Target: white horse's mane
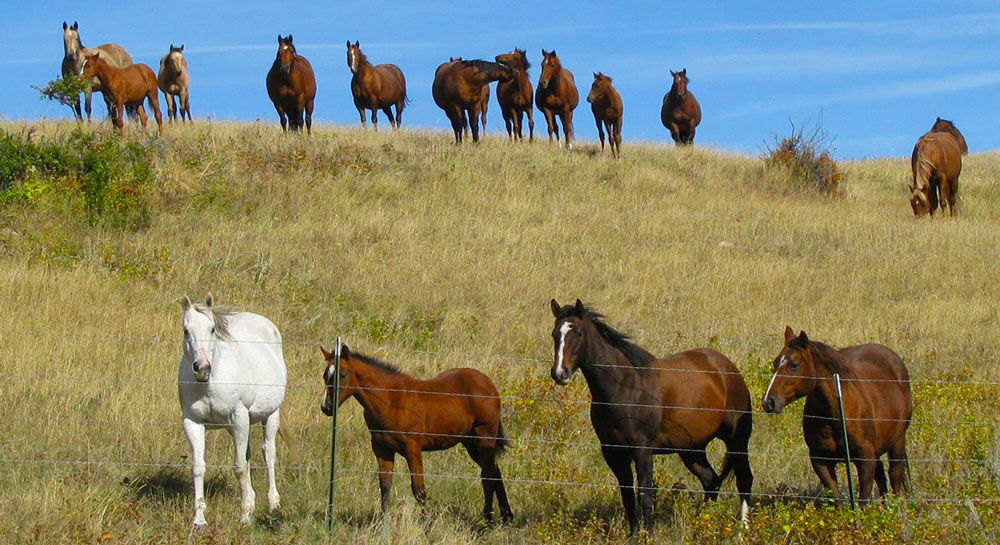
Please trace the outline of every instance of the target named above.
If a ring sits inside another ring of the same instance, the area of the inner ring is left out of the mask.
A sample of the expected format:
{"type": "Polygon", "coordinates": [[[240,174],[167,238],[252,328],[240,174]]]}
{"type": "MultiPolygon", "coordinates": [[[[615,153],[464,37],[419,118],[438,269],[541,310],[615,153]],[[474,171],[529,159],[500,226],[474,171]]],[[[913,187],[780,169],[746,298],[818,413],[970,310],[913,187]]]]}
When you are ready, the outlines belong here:
{"type": "Polygon", "coordinates": [[[213,321],[216,333],[221,339],[228,340],[233,340],[229,328],[229,320],[238,313],[234,311],[228,306],[221,305],[209,307],[203,302],[194,302],[191,307],[196,311],[208,317],[213,321]]]}

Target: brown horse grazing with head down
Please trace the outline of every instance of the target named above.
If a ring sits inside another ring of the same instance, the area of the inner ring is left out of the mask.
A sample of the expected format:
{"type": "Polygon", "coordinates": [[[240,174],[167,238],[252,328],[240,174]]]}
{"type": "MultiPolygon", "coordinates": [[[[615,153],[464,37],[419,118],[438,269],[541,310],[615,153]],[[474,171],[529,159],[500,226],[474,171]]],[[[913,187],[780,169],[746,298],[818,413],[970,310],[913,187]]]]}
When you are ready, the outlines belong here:
{"type": "Polygon", "coordinates": [[[306,58],[297,54],[291,33],[285,38],[278,34],[278,48],[276,58],[266,77],[266,83],[268,94],[278,114],[283,131],[290,128],[294,133],[303,127],[303,120],[308,133],[311,134],[311,120],[316,92],[316,80],[310,63],[306,58]]]}
{"type": "Polygon", "coordinates": [[[190,111],[188,86],[190,82],[186,59],[183,55],[184,45],[175,48],[171,43],[169,53],[161,58],[159,71],[157,75],[158,86],[164,95],[168,113],[168,120],[174,123],[177,119],[178,111],[175,97],[179,98],[180,104],[180,115],[182,123],[186,117],[188,122],[192,121],[190,111]]]}
{"type": "Polygon", "coordinates": [[[355,105],[360,115],[363,128],[366,127],[365,109],[370,109],[373,128],[377,131],[377,111],[381,109],[387,117],[393,129],[401,125],[401,114],[408,101],[405,78],[399,67],[393,64],[372,65],[361,51],[358,40],[353,45],[347,40],[347,63],[352,73],[351,88],[355,105]],[[395,119],[392,113],[392,105],[396,108],[395,119]]]}
{"type": "Polygon", "coordinates": [[[559,128],[554,117],[558,115],[562,123],[566,146],[571,149],[571,142],[573,135],[573,111],[578,104],[579,98],[578,92],[572,73],[563,67],[555,51],[548,52],[542,48],[543,61],[541,73],[535,98],[537,107],[545,115],[550,143],[554,138],[559,141],[559,128]]]}
{"type": "Polygon", "coordinates": [[[496,62],[506,65],[514,70],[514,76],[511,80],[499,82],[497,86],[497,99],[507,130],[510,139],[523,139],[522,130],[522,114],[527,113],[529,133],[529,141],[533,141],[533,105],[534,92],[527,71],[530,67],[525,51],[516,48],[512,51],[495,57],[496,62]]]}
{"type": "Polygon", "coordinates": [[[144,64],[133,64],[124,68],[118,68],[109,64],[97,53],[88,56],[85,60],[82,76],[86,78],[96,78],[100,83],[100,90],[114,105],[112,118],[118,130],[119,135],[123,135],[123,121],[124,109],[126,105],[135,107],[141,122],[142,129],[145,134],[147,117],[142,102],[147,99],[154,113],[158,128],[158,134],[162,137],[162,118],[158,103],[156,76],[150,67],[144,64]]]}
{"type": "Polygon", "coordinates": [[[912,415],[913,405],[907,369],[899,356],[885,346],[870,344],[849,347],[838,350],[819,342],[811,341],[803,331],[796,336],[791,328],[786,326],[784,335],[785,345],[773,362],[775,373],[763,398],[763,409],[769,413],[780,413],[785,406],[801,397],[806,396],[802,425],[813,468],[823,485],[831,490],[840,501],[835,466],[845,459],[845,450],[849,451],[858,472],[860,501],[866,502],[870,500],[873,481],[877,484],[880,495],[886,495],[886,479],[881,456],[888,452],[889,479],[894,493],[899,494],[907,490],[906,432],[912,415]],[[845,449],[843,430],[833,376],[836,372],[840,375],[849,449],[845,449]]]}
{"type": "Polygon", "coordinates": [[[597,71],[594,75],[592,88],[586,99],[591,105],[598,131],[602,152],[604,148],[605,140],[604,128],[607,128],[609,143],[615,158],[620,158],[621,131],[623,112],[623,103],[619,94],[612,84],[613,79],[597,71]]]}
{"type": "Polygon", "coordinates": [[[910,202],[914,214],[919,217],[928,214],[933,215],[940,203],[942,210],[947,204],[953,217],[957,214],[956,203],[958,188],[958,180],[962,166],[961,156],[969,153],[965,139],[952,122],[938,117],[931,130],[923,135],[916,143],[911,156],[912,183],[909,187],[911,195],[910,202]]]}
{"type": "MultiPolygon", "coordinates": [[[[83,70],[86,57],[93,54],[97,54],[111,65],[118,68],[123,68],[133,64],[132,58],[122,46],[114,43],[106,43],[93,48],[87,48],[83,46],[79,34],[77,21],[70,27],[64,20],[63,27],[64,57],[62,61],[61,70],[63,77],[70,75],[75,76],[81,76],[83,70]]],[[[95,79],[91,85],[84,89],[85,101],[85,108],[88,122],[91,118],[91,111],[92,92],[99,89],[99,83],[95,79]]],[[[78,96],[73,108],[77,120],[82,122],[83,118],[78,96]]],[[[104,97],[110,117],[112,114],[112,103],[108,97],[104,97]]],[[[130,108],[129,115],[133,114],[130,108]]]]}
{"type": "Polygon", "coordinates": [[[553,298],[550,306],[556,322],[552,332],[555,358],[550,377],[559,385],[567,385],[577,370],[582,371],[591,392],[591,421],[600,442],[604,459],[617,479],[632,535],[636,534],[639,524],[632,468],[634,464],[638,483],[638,495],[645,528],[652,532],[655,485],[653,481],[653,454],[676,454],[702,483],[706,499],[716,499],[723,482],[735,471],[740,500],[739,517],[746,523],[753,479],[748,456],[748,444],[752,429],[750,394],[738,370],[723,354],[710,349],[697,349],[659,358],[633,343],[630,338],[605,323],[602,316],[577,300],[575,304],[561,307],[553,298]],[[706,446],[716,437],[725,443],[727,452],[721,474],[715,472],[706,455],[706,446]]]}
{"type": "Polygon", "coordinates": [[[467,368],[446,370],[431,380],[418,380],[405,375],[395,367],[370,357],[353,352],[346,346],[341,346],[339,392],[334,392],[333,374],[337,357],[321,348],[326,361],[324,374],[325,394],[321,410],[331,416],[335,397],[338,407],[351,397],[356,398],[364,410],[364,418],[371,434],[371,445],[378,461],[382,512],[388,511],[395,455],[403,455],[409,468],[412,492],[418,503],[425,504],[427,495],[423,475],[422,451],[447,450],[460,442],[480,469],[485,500],[483,516],[492,522],[494,494],[499,504],[501,517],[505,522],[513,518],[501,473],[496,461],[507,443],[500,418],[501,402],[497,388],[487,376],[476,370],[467,368]]]}
{"type": "Polygon", "coordinates": [[[443,109],[451,122],[457,144],[462,142],[463,130],[468,125],[471,129],[474,142],[479,142],[479,125],[476,120],[481,116],[483,100],[483,87],[494,81],[506,80],[513,77],[513,69],[497,63],[480,60],[451,60],[437,67],[432,87],[432,92],[435,103],[443,109]]]}
{"type": "Polygon", "coordinates": [[[671,88],[664,97],[661,109],[661,122],[669,131],[676,145],[692,145],[694,140],[696,129],[702,118],[701,106],[687,87],[689,81],[686,75],[686,68],[678,72],[670,71],[673,81],[671,88]]]}

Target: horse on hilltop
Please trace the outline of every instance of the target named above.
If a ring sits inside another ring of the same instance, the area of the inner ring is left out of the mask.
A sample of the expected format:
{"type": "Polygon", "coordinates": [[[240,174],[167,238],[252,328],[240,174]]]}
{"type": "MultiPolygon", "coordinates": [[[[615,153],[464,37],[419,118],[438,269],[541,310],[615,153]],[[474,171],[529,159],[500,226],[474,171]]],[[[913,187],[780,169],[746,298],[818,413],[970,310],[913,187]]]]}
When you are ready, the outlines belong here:
{"type": "Polygon", "coordinates": [[[158,102],[156,76],[150,67],[144,64],[133,64],[124,68],[118,68],[105,61],[98,53],[86,57],[82,76],[86,78],[95,78],[99,81],[102,94],[114,105],[112,118],[120,136],[124,136],[123,123],[124,110],[126,105],[134,107],[141,122],[142,130],[146,132],[147,115],[143,106],[144,100],[148,100],[158,126],[158,133],[162,138],[162,117],[158,102]]]}
{"type": "Polygon", "coordinates": [[[499,392],[488,376],[471,368],[449,369],[428,380],[420,380],[407,376],[394,366],[355,352],[341,345],[339,391],[334,391],[335,355],[320,347],[325,360],[323,377],[325,393],[321,408],[324,414],[331,415],[335,403],[339,406],[353,396],[364,409],[364,418],[371,435],[371,444],[378,462],[382,512],[388,511],[395,455],[403,455],[409,468],[412,494],[421,505],[426,502],[427,494],[424,482],[422,452],[446,450],[461,442],[472,459],[481,469],[481,482],[484,493],[483,514],[487,521],[492,521],[494,495],[498,501],[502,520],[509,521],[512,515],[497,458],[503,451],[508,441],[504,435],[499,392]]]}
{"type": "Polygon", "coordinates": [[[748,444],[752,429],[750,394],[739,371],[725,355],[707,348],[690,350],[662,358],[656,357],[604,322],[602,315],[583,305],[579,298],[574,305],[561,306],[553,299],[550,303],[555,322],[553,330],[554,362],[550,372],[553,382],[567,386],[577,370],[582,371],[591,392],[591,421],[600,442],[603,457],[617,480],[632,536],[638,531],[639,515],[636,509],[636,490],[645,528],[651,532],[653,524],[652,510],[656,485],[653,481],[653,455],[677,453],[688,469],[701,481],[707,500],[715,500],[726,477],[734,473],[740,500],[739,518],[746,523],[753,480],[748,453],[748,444]],[[706,446],[717,437],[725,443],[726,453],[721,474],[715,472],[706,455],[706,446]],[[633,464],[638,482],[637,491],[633,484],[633,464]]]}
{"type": "Polygon", "coordinates": [[[609,142],[613,155],[620,159],[621,131],[623,112],[623,103],[621,97],[612,84],[613,79],[597,71],[594,75],[592,88],[586,99],[591,105],[598,131],[602,152],[605,144],[605,127],[607,130],[609,142]]]}
{"type": "Polygon", "coordinates": [[[559,127],[555,119],[557,115],[562,123],[566,147],[571,149],[573,134],[573,111],[579,103],[579,96],[573,75],[570,71],[562,67],[561,62],[554,50],[550,52],[542,49],[543,60],[541,73],[535,96],[537,107],[545,116],[550,144],[554,139],[559,142],[559,127]]]}
{"type": "Polygon", "coordinates": [[[806,397],[802,426],[813,469],[823,485],[832,491],[840,502],[835,466],[844,459],[845,452],[849,451],[858,473],[859,497],[863,504],[870,500],[873,480],[881,496],[887,494],[886,478],[881,456],[888,453],[889,479],[893,492],[899,494],[907,490],[907,468],[906,433],[914,410],[908,372],[900,357],[887,347],[877,344],[867,344],[839,349],[809,339],[804,331],[796,335],[787,325],[784,334],[785,344],[773,361],[774,375],[762,401],[764,410],[769,413],[780,413],[784,407],[802,397],[806,397]],[[842,395],[848,445],[844,445],[844,430],[840,423],[841,415],[833,379],[836,372],[842,379],[842,395]]]}
{"type": "Polygon", "coordinates": [[[957,215],[956,202],[958,182],[962,167],[962,156],[968,154],[968,148],[964,137],[951,121],[938,117],[932,128],[919,139],[915,145],[911,157],[912,182],[909,186],[911,208],[916,216],[933,215],[940,204],[942,211],[947,205],[951,216],[957,215]]]}
{"type": "Polygon", "coordinates": [[[371,119],[373,127],[377,132],[377,111],[381,109],[387,117],[393,129],[400,127],[402,110],[409,102],[407,95],[405,78],[399,67],[393,64],[372,65],[361,50],[358,40],[353,45],[347,40],[347,63],[352,73],[351,86],[355,106],[359,113],[363,128],[367,127],[365,109],[371,110],[371,119]],[[392,106],[397,110],[393,118],[392,106]]]}
{"type": "Polygon", "coordinates": [[[480,60],[451,60],[437,67],[432,88],[432,92],[435,103],[445,112],[451,122],[457,144],[462,142],[464,127],[470,126],[474,142],[479,143],[479,125],[476,121],[482,113],[483,87],[494,81],[504,81],[513,78],[513,70],[502,64],[480,60]]]}
{"type": "MultiPolygon", "coordinates": [[[[122,68],[133,64],[132,58],[122,46],[114,43],[106,43],[93,48],[86,48],[82,44],[79,34],[77,21],[70,27],[64,20],[63,29],[64,57],[62,61],[61,70],[62,76],[81,76],[86,58],[90,55],[97,54],[114,67],[122,68]]],[[[91,118],[91,111],[92,94],[100,85],[98,81],[92,80],[91,85],[84,88],[85,106],[88,122],[91,118]]],[[[83,120],[79,99],[78,96],[73,108],[77,122],[83,120]]],[[[104,97],[109,116],[113,115],[111,102],[108,97],[104,97]]]]}
{"type": "MultiPolygon", "coordinates": [[[[480,112],[481,132],[482,136],[485,136],[487,123],[487,116],[490,94],[490,87],[488,83],[487,85],[482,86],[480,102],[480,112]]],[[[450,62],[463,61],[463,57],[450,57],[450,62]]],[[[468,132],[468,125],[466,124],[464,132],[466,135],[468,132]]]]}
{"type": "Polygon", "coordinates": [[[529,141],[533,141],[533,130],[534,126],[532,105],[534,96],[532,85],[527,72],[531,65],[527,59],[525,51],[515,48],[513,51],[495,56],[496,62],[506,65],[514,70],[514,76],[511,80],[498,82],[496,95],[505,123],[509,138],[523,140],[522,129],[523,114],[527,114],[529,133],[529,141]]]}
{"type": "Polygon", "coordinates": [[[189,99],[189,86],[190,80],[186,60],[183,55],[184,45],[175,48],[171,43],[169,53],[161,58],[159,71],[157,75],[157,83],[165,98],[169,122],[176,122],[178,114],[176,99],[179,99],[180,105],[179,111],[182,123],[186,115],[187,121],[191,122],[189,99]]]}
{"type": "Polygon", "coordinates": [[[676,145],[693,145],[696,129],[702,118],[701,108],[693,93],[688,90],[688,79],[685,68],[679,72],[669,71],[674,81],[669,91],[664,97],[661,109],[661,122],[669,131],[676,145]]]}
{"type": "Polygon", "coordinates": [[[303,118],[307,133],[311,134],[311,120],[316,92],[316,81],[310,62],[304,57],[297,54],[291,33],[284,39],[279,33],[277,55],[266,77],[266,83],[268,94],[278,114],[283,131],[289,128],[296,133],[303,125],[303,118]]]}

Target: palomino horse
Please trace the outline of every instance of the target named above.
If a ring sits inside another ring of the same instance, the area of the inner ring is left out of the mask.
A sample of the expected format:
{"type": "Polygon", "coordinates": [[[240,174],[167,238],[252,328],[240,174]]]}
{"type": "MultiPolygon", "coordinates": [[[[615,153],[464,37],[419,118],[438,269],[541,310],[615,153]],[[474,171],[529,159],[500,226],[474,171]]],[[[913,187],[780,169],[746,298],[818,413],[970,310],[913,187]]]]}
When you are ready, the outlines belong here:
{"type": "Polygon", "coordinates": [[[157,81],[159,88],[163,93],[168,112],[168,121],[176,122],[178,113],[175,97],[179,98],[180,104],[179,111],[182,123],[186,115],[187,121],[191,121],[189,101],[189,74],[186,60],[183,55],[184,45],[175,48],[171,43],[169,53],[161,58],[157,81]]]}
{"type": "Polygon", "coordinates": [[[514,79],[497,83],[497,101],[504,119],[509,138],[523,139],[522,130],[522,115],[527,112],[529,135],[529,141],[533,140],[533,89],[527,71],[530,67],[525,51],[516,48],[512,51],[495,57],[496,62],[506,65],[514,70],[514,79]]]}
{"type": "Polygon", "coordinates": [[[942,210],[947,205],[950,209],[950,215],[955,216],[957,212],[956,203],[959,176],[962,168],[962,155],[969,153],[965,139],[952,122],[938,117],[931,130],[923,135],[916,143],[911,156],[912,183],[909,187],[911,195],[910,203],[915,216],[933,215],[940,203],[942,210]]]}
{"type": "Polygon", "coordinates": [[[825,344],[809,340],[803,331],[796,336],[791,328],[786,326],[784,335],[785,345],[773,362],[775,373],[763,398],[763,409],[769,413],[780,413],[785,406],[801,397],[806,397],[802,426],[814,470],[821,482],[839,498],[835,465],[844,460],[845,445],[833,375],[838,372],[842,379],[842,395],[850,454],[857,468],[859,481],[859,496],[862,502],[869,501],[874,480],[882,497],[886,492],[886,479],[881,456],[888,452],[889,478],[894,493],[899,494],[907,489],[906,431],[909,426],[913,405],[907,369],[898,355],[886,347],[878,344],[866,344],[837,350],[825,344]]]}
{"type": "Polygon", "coordinates": [[[562,307],[553,299],[550,305],[556,324],[552,332],[555,358],[550,377],[559,385],[567,385],[576,371],[581,370],[588,384],[592,398],[590,414],[606,462],[617,479],[632,535],[636,534],[639,525],[632,469],[633,463],[638,481],[639,502],[645,527],[651,533],[655,485],[653,481],[653,455],[677,453],[686,466],[702,482],[706,499],[716,499],[723,482],[734,470],[740,499],[739,517],[746,523],[753,479],[748,456],[748,443],[752,429],[750,394],[738,370],[725,355],[709,349],[690,350],[659,359],[604,322],[603,317],[580,302],[562,307]],[[715,438],[722,439],[727,450],[721,474],[716,473],[706,455],[705,448],[715,438]]]}
{"type": "Polygon", "coordinates": [[[424,484],[422,452],[448,449],[461,442],[472,459],[481,469],[481,480],[485,499],[483,516],[492,522],[494,494],[498,502],[502,519],[507,522],[512,516],[502,476],[496,461],[497,456],[502,453],[507,442],[500,417],[501,403],[497,388],[487,376],[477,370],[466,368],[446,370],[431,380],[418,380],[404,374],[395,367],[370,357],[353,352],[346,346],[341,346],[339,392],[334,392],[333,376],[336,356],[320,347],[325,359],[324,373],[325,395],[320,409],[327,415],[331,415],[335,397],[338,406],[353,396],[364,408],[364,419],[370,431],[372,448],[378,461],[382,512],[388,511],[394,462],[397,454],[404,456],[409,469],[412,493],[419,503],[425,503],[427,495],[424,484]]]}
{"type": "Polygon", "coordinates": [[[99,55],[95,53],[86,58],[82,77],[99,79],[101,92],[114,104],[112,119],[117,127],[119,135],[123,135],[123,114],[125,105],[135,107],[141,122],[142,130],[146,132],[147,116],[142,102],[147,99],[154,114],[158,127],[158,133],[162,138],[162,117],[158,102],[156,77],[151,68],[144,64],[133,64],[124,68],[118,68],[109,64],[99,55]]]}
{"type": "Polygon", "coordinates": [[[494,81],[509,79],[513,77],[513,70],[501,64],[480,60],[452,60],[442,64],[437,68],[432,88],[432,92],[435,103],[444,110],[451,122],[457,144],[462,143],[463,130],[467,123],[470,126],[474,142],[479,142],[479,126],[476,120],[480,118],[483,99],[483,87],[494,81]]]}
{"type": "Polygon", "coordinates": [[[377,131],[377,112],[380,108],[384,112],[393,128],[399,128],[401,121],[401,113],[408,102],[405,79],[401,70],[393,64],[372,65],[361,51],[358,40],[353,45],[347,40],[347,63],[352,73],[351,86],[355,106],[360,114],[362,125],[366,127],[366,109],[370,109],[373,128],[377,131]],[[394,119],[391,108],[394,104],[396,108],[394,119]]]}
{"type": "Polygon", "coordinates": [[[289,128],[296,133],[303,125],[303,117],[307,133],[311,134],[311,120],[316,92],[316,80],[310,63],[306,58],[297,54],[291,33],[284,39],[279,33],[277,55],[267,75],[266,82],[268,94],[278,114],[283,131],[289,128]]]}
{"type": "MultiPolygon", "coordinates": [[[[64,77],[68,75],[78,76],[82,75],[83,67],[86,57],[96,53],[113,66],[122,68],[133,64],[132,58],[122,46],[114,43],[106,43],[93,48],[84,47],[79,36],[77,21],[70,27],[64,20],[63,27],[64,57],[62,61],[61,72],[64,77]]],[[[91,109],[92,91],[98,90],[99,84],[95,79],[90,86],[84,89],[85,101],[85,108],[88,122],[91,117],[91,109]]],[[[74,107],[76,119],[81,122],[83,118],[78,98],[74,107]]],[[[108,108],[109,116],[112,115],[112,104],[109,98],[105,96],[105,102],[108,108]]]]}
{"type": "Polygon", "coordinates": [[[541,73],[535,98],[537,107],[545,117],[547,125],[549,140],[559,141],[559,128],[554,117],[559,116],[562,123],[567,148],[571,148],[571,142],[573,135],[573,111],[578,104],[579,97],[573,74],[568,70],[563,68],[559,59],[554,50],[550,52],[542,49],[543,60],[541,73]]]}
{"type": "Polygon", "coordinates": [[[623,110],[623,103],[619,94],[612,84],[613,79],[597,71],[594,75],[593,87],[586,98],[591,105],[598,131],[602,152],[605,144],[605,127],[608,134],[609,143],[613,153],[616,158],[620,157],[621,133],[623,110]]]}
{"type": "Polygon", "coordinates": [[[689,145],[693,144],[697,125],[701,122],[702,115],[700,105],[692,93],[688,91],[688,81],[685,68],[679,72],[670,71],[673,81],[671,88],[664,97],[661,109],[661,122],[669,131],[676,145],[689,145]]]}
{"type": "Polygon", "coordinates": [[[183,352],[178,373],[179,393],[184,431],[190,444],[195,507],[193,525],[203,528],[207,523],[204,515],[205,433],[206,429],[225,428],[232,436],[234,447],[234,470],[242,492],[242,523],[249,523],[255,502],[255,493],[251,485],[249,466],[250,450],[249,445],[250,425],[260,422],[264,431],[263,456],[267,468],[269,509],[274,510],[280,505],[275,482],[275,436],[279,433],[280,406],[284,398],[287,376],[282,350],[282,337],[275,325],[265,317],[248,312],[232,312],[215,306],[210,293],[203,303],[193,303],[185,295],[182,300],[183,352]]]}

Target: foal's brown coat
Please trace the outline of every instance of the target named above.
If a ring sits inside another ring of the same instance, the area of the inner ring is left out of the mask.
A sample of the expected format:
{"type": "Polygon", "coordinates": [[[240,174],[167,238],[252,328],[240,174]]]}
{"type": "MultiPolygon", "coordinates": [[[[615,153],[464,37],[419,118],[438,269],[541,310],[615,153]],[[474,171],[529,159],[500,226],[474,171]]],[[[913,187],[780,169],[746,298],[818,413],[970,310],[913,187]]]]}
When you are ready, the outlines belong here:
{"type": "Polygon", "coordinates": [[[615,158],[620,157],[621,131],[623,112],[623,103],[619,94],[612,84],[613,79],[597,71],[594,75],[594,81],[591,90],[586,99],[591,105],[598,131],[602,150],[603,152],[605,141],[605,126],[608,133],[609,143],[615,158]]]}
{"type": "Polygon", "coordinates": [[[355,105],[359,113],[363,127],[367,127],[365,109],[371,110],[371,119],[373,127],[377,130],[377,111],[381,109],[385,114],[393,128],[398,128],[401,123],[401,113],[408,101],[405,78],[399,67],[393,64],[372,65],[362,52],[358,40],[353,45],[347,40],[347,64],[352,72],[351,87],[355,105]],[[393,118],[392,106],[397,109],[393,118]]]}
{"type": "Polygon", "coordinates": [[[835,466],[844,460],[844,438],[833,376],[835,372],[841,375],[844,409],[850,453],[859,475],[859,497],[863,503],[870,499],[873,481],[877,484],[880,495],[884,496],[887,490],[882,455],[888,453],[890,482],[894,493],[899,494],[907,490],[906,433],[913,411],[908,372],[900,357],[887,347],[877,344],[866,344],[837,350],[824,344],[810,340],[803,331],[797,336],[786,326],[785,345],[774,361],[775,375],[763,399],[764,410],[771,413],[780,413],[783,407],[801,397],[806,397],[802,427],[814,470],[822,483],[839,497],[835,466]]]}
{"type": "Polygon", "coordinates": [[[571,149],[571,141],[573,137],[573,111],[579,103],[579,96],[573,75],[570,71],[562,67],[560,60],[554,50],[550,52],[542,49],[543,60],[541,73],[535,97],[537,106],[546,119],[550,142],[559,139],[559,128],[554,118],[558,115],[562,123],[566,146],[571,149]]]}
{"type": "Polygon", "coordinates": [[[529,141],[533,140],[533,103],[534,93],[527,71],[530,67],[526,57],[526,51],[515,48],[513,51],[495,56],[496,62],[506,65],[514,70],[514,78],[508,81],[502,81],[497,83],[497,101],[504,119],[509,138],[523,139],[522,130],[522,114],[527,113],[529,133],[529,141]]]}
{"type": "Polygon", "coordinates": [[[278,114],[283,131],[290,127],[293,132],[300,130],[303,125],[303,116],[307,132],[311,135],[311,120],[316,92],[316,80],[310,63],[306,58],[297,54],[293,42],[293,38],[291,34],[286,38],[278,34],[278,49],[276,58],[267,75],[266,82],[268,94],[278,114]]]}
{"type": "MultiPolygon", "coordinates": [[[[365,422],[370,430],[372,447],[378,461],[382,512],[387,511],[395,456],[401,454],[409,467],[413,496],[421,503],[426,502],[426,489],[424,485],[422,452],[448,449],[461,442],[475,463],[480,466],[485,501],[483,513],[486,520],[492,520],[494,493],[498,501],[502,518],[506,521],[512,517],[501,473],[496,461],[506,442],[500,417],[501,403],[498,391],[490,379],[481,372],[467,368],[446,370],[431,380],[420,380],[407,376],[392,366],[369,357],[351,352],[348,347],[342,345],[340,390],[337,400],[338,406],[352,396],[363,406],[365,422]]],[[[326,392],[322,406],[323,413],[331,414],[333,399],[332,375],[336,356],[321,348],[326,361],[324,378],[326,392]]]]}
{"type": "Polygon", "coordinates": [[[133,64],[124,68],[113,67],[97,54],[92,54],[86,58],[82,76],[86,78],[96,78],[100,83],[100,90],[115,106],[113,118],[114,123],[118,129],[119,135],[124,135],[123,122],[124,106],[129,105],[135,106],[141,122],[142,129],[145,133],[147,117],[142,102],[147,99],[154,113],[158,128],[158,134],[162,136],[162,118],[158,103],[156,76],[150,67],[144,64],[133,64]]]}
{"type": "Polygon", "coordinates": [[[969,153],[965,139],[951,121],[938,118],[930,131],[924,134],[916,143],[911,156],[912,183],[909,187],[911,195],[910,202],[915,216],[933,215],[940,203],[942,210],[947,204],[951,216],[957,215],[956,202],[958,182],[962,167],[962,155],[969,153]]]}

